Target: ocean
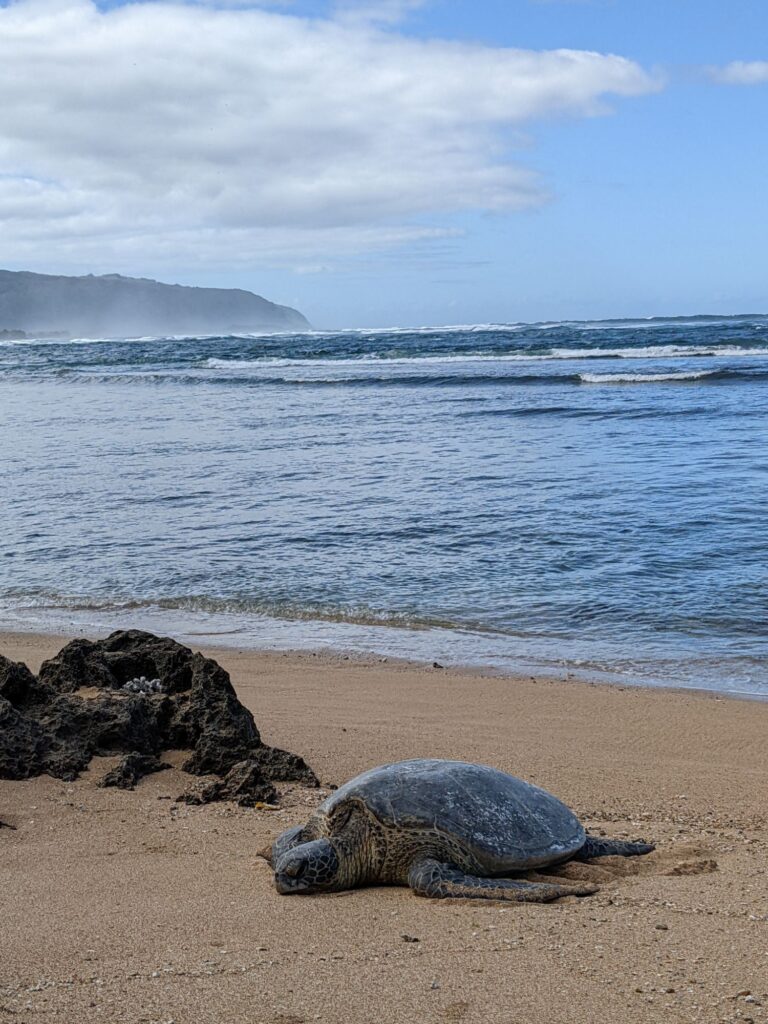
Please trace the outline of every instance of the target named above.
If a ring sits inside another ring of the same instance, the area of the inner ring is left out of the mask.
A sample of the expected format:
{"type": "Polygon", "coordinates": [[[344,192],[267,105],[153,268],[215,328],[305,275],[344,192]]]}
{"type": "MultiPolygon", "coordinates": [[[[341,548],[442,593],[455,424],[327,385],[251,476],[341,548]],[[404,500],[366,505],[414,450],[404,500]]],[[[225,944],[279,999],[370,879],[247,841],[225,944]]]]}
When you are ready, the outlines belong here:
{"type": "Polygon", "coordinates": [[[4,528],[0,537],[0,626],[9,629],[98,632],[131,625],[169,633],[189,643],[215,642],[253,648],[332,648],[524,673],[768,695],[768,318],[756,316],[328,332],[268,336],[0,341],[0,436],[4,528]]]}

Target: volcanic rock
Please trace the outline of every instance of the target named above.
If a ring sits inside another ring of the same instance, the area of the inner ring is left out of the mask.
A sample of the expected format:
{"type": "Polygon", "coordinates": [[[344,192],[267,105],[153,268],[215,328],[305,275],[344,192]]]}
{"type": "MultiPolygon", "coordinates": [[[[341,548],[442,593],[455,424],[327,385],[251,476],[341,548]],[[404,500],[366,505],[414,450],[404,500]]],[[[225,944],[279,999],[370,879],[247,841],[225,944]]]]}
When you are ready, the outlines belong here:
{"type": "MultiPolygon", "coordinates": [[[[242,761],[253,766],[223,788],[242,799],[251,785],[253,801],[274,802],[275,794],[269,783],[283,780],[317,786],[315,774],[299,756],[263,744],[251,712],[239,702],[226,671],[218,663],[174,641],[137,630],[117,631],[102,641],[74,640],[42,665],[37,679],[25,666],[0,657],[0,778],[22,779],[45,773],[70,781],[86,768],[93,756],[128,754],[120,766],[108,775],[110,785],[132,785],[153,766],[162,750],[190,750],[182,769],[194,775],[214,774],[223,778],[242,761]],[[140,677],[160,681],[162,690],[133,692],[124,685],[140,677]]],[[[211,799],[226,799],[217,792],[211,799]]]]}
{"type": "Polygon", "coordinates": [[[139,630],[115,631],[104,640],[95,642],[79,639],[71,641],[55,657],[44,662],[39,673],[39,679],[61,693],[73,692],[84,687],[97,687],[119,690],[127,683],[141,677],[161,679],[164,691],[171,693],[189,690],[192,675],[191,662],[194,657],[207,661],[172,639],[160,637],[139,630]]]}
{"type": "Polygon", "coordinates": [[[133,789],[139,780],[145,776],[172,767],[168,764],[161,761],[154,755],[145,755],[134,751],[122,758],[118,764],[103,777],[99,784],[102,787],[115,787],[125,789],[133,789]]]}
{"type": "Polygon", "coordinates": [[[0,696],[0,778],[22,779],[41,774],[45,769],[45,754],[46,742],[39,724],[27,718],[7,700],[0,696]]]}
{"type": "Polygon", "coordinates": [[[0,654],[0,697],[5,699],[15,706],[21,706],[46,699],[49,695],[48,689],[35,678],[26,665],[20,662],[12,662],[0,654]]]}
{"type": "Polygon", "coordinates": [[[223,780],[209,783],[201,791],[183,794],[177,800],[190,804],[198,804],[224,800],[234,801],[245,807],[252,807],[258,803],[275,804],[279,797],[273,785],[267,779],[258,763],[253,760],[245,760],[232,767],[223,780]]]}

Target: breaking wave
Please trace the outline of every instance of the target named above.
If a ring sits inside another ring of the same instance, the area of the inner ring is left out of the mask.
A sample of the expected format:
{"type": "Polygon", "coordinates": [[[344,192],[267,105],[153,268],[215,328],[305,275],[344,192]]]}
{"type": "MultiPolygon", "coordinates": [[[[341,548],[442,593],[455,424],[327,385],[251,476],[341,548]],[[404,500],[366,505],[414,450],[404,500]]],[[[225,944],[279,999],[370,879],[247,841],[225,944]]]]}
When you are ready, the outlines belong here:
{"type": "Polygon", "coordinates": [[[613,373],[600,374],[592,373],[582,373],[578,375],[582,382],[590,384],[628,384],[678,382],[691,382],[706,379],[725,379],[739,377],[738,373],[734,372],[730,373],[716,370],[689,372],[670,372],[625,374],[613,373]]]}
{"type": "Polygon", "coordinates": [[[206,359],[204,365],[212,369],[238,370],[263,369],[271,367],[293,367],[327,365],[333,367],[362,367],[384,363],[388,366],[429,364],[476,363],[503,363],[554,361],[568,361],[584,359],[632,359],[643,360],[654,359],[736,357],[768,357],[768,347],[723,346],[697,347],[670,345],[633,348],[575,348],[493,354],[481,352],[454,354],[438,354],[415,356],[405,356],[382,354],[368,354],[350,358],[274,358],[267,356],[255,359],[218,358],[214,357],[206,359]]]}

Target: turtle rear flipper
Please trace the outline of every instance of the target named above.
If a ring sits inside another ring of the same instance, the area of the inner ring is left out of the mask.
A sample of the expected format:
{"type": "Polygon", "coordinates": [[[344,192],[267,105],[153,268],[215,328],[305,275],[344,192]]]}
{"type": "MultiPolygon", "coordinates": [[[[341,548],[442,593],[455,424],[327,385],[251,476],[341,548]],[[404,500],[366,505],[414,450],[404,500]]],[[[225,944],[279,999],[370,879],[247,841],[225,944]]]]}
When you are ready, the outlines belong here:
{"type": "Polygon", "coordinates": [[[574,855],[573,860],[585,861],[592,858],[607,856],[636,856],[648,854],[654,851],[655,845],[647,843],[605,839],[587,835],[585,845],[574,855]]]}
{"type": "Polygon", "coordinates": [[[433,898],[476,899],[502,900],[517,902],[547,902],[569,895],[583,896],[593,894],[599,890],[597,886],[589,884],[564,885],[498,878],[482,877],[466,874],[450,864],[426,858],[413,864],[408,874],[408,883],[416,895],[433,898]]]}

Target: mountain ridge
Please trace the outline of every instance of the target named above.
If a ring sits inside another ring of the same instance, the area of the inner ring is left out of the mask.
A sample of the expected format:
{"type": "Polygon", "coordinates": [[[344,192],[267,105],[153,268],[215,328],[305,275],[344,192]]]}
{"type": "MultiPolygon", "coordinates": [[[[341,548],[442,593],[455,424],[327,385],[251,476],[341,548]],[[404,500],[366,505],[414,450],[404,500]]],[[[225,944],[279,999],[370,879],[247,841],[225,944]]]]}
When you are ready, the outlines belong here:
{"type": "Polygon", "coordinates": [[[310,324],[298,310],[274,303],[255,293],[242,289],[212,288],[163,283],[149,278],[135,278],[117,274],[73,276],[40,274],[29,271],[11,271],[0,269],[0,330],[8,332],[49,333],[65,332],[71,336],[132,336],[174,334],[207,334],[255,331],[273,332],[309,329],[310,324]]]}

